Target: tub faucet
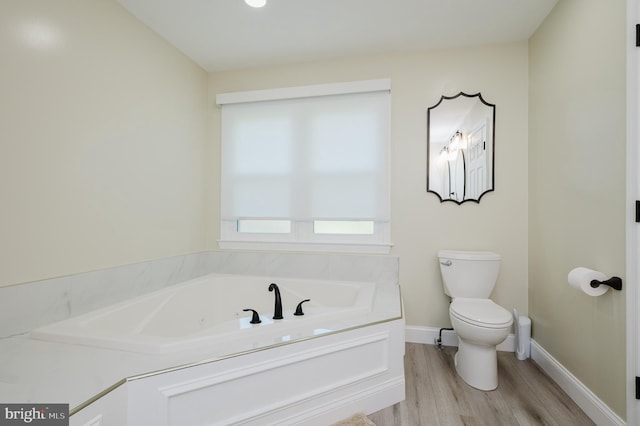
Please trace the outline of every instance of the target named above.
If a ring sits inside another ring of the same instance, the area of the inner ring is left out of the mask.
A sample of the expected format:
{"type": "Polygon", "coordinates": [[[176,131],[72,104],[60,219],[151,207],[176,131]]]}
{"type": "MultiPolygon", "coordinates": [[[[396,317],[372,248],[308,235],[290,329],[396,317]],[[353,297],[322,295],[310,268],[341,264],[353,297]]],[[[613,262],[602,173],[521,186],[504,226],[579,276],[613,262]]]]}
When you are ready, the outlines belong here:
{"type": "Polygon", "coordinates": [[[273,319],[283,319],[282,312],[282,307],[281,296],[280,291],[276,283],[271,283],[268,288],[270,292],[275,290],[275,301],[274,314],[273,319]]]}

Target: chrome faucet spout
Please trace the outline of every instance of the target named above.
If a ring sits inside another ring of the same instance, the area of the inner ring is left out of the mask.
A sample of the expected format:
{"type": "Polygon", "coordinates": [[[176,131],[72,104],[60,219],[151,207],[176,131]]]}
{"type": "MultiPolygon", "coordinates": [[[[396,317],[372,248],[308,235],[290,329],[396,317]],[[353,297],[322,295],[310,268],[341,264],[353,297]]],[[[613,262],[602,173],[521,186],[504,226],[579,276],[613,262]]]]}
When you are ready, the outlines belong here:
{"type": "Polygon", "coordinates": [[[282,310],[282,304],[280,291],[276,283],[271,283],[268,288],[269,292],[275,291],[275,299],[274,314],[273,319],[283,319],[282,310]]]}

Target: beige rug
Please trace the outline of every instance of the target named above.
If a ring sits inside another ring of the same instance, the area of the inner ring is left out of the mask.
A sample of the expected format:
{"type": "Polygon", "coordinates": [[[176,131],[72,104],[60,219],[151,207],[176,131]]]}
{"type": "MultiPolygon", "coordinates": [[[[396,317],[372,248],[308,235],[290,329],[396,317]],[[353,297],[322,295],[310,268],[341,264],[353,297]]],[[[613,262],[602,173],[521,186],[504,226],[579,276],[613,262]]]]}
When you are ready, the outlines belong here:
{"type": "Polygon", "coordinates": [[[336,423],[331,426],[376,426],[374,422],[361,413],[357,413],[349,418],[336,423]]]}

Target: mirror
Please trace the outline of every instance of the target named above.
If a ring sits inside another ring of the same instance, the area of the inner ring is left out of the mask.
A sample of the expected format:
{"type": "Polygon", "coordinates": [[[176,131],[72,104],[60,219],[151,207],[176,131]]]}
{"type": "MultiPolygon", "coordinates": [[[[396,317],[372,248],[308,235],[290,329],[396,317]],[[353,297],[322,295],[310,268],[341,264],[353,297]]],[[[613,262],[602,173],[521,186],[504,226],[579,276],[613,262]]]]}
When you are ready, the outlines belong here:
{"type": "Polygon", "coordinates": [[[442,96],[439,102],[427,110],[427,191],[436,194],[442,202],[451,201],[461,204],[468,201],[479,202],[483,195],[494,190],[495,105],[486,102],[479,93],[471,96],[462,92],[452,97],[442,96]]]}

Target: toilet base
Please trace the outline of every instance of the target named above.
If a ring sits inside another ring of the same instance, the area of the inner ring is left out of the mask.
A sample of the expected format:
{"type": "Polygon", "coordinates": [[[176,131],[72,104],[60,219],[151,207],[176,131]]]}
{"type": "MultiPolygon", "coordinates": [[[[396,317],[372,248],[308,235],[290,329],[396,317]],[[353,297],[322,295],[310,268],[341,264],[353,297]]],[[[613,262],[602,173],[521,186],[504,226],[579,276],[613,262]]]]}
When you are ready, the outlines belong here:
{"type": "Polygon", "coordinates": [[[496,346],[491,346],[479,345],[459,339],[458,351],[455,355],[455,365],[458,375],[469,385],[477,389],[485,391],[490,391],[496,389],[498,385],[497,360],[496,346]]]}

